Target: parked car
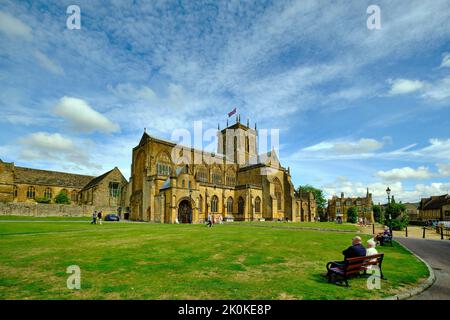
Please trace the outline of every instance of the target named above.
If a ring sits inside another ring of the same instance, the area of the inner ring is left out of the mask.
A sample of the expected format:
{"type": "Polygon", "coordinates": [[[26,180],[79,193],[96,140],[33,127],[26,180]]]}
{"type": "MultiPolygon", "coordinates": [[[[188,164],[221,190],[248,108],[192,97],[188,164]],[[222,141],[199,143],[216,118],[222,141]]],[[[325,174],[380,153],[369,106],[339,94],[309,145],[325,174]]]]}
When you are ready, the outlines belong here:
{"type": "Polygon", "coordinates": [[[116,214],[107,214],[105,218],[105,221],[120,221],[120,219],[118,215],[116,214]]]}

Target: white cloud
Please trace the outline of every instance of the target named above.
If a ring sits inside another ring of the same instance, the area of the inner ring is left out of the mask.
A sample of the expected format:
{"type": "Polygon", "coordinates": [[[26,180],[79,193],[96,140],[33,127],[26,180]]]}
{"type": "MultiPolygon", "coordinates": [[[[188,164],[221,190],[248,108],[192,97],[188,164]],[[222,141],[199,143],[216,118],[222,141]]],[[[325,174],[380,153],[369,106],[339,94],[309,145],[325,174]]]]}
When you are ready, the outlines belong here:
{"type": "Polygon", "coordinates": [[[440,66],[441,68],[444,67],[450,67],[450,53],[444,53],[444,55],[440,66]]]}
{"type": "Polygon", "coordinates": [[[335,195],[340,196],[341,192],[344,192],[344,196],[349,196],[354,197],[366,195],[366,188],[369,188],[369,192],[372,193],[373,201],[375,203],[387,203],[387,196],[386,189],[388,185],[391,190],[391,194],[395,197],[396,201],[409,202],[419,202],[421,198],[444,194],[450,192],[450,183],[433,182],[429,184],[417,184],[407,188],[400,182],[383,183],[379,182],[366,183],[355,181],[351,181],[345,177],[340,177],[333,182],[323,185],[322,187],[328,199],[335,195]]]}
{"type": "Polygon", "coordinates": [[[355,141],[324,141],[312,146],[304,148],[303,151],[307,151],[316,152],[316,151],[323,152],[331,152],[335,154],[344,155],[356,154],[367,153],[375,151],[383,147],[384,142],[373,139],[367,138],[362,138],[355,141]]]}
{"type": "MultiPolygon", "coordinates": [[[[367,183],[351,181],[346,177],[338,177],[334,182],[326,184],[322,187],[328,198],[330,198],[334,195],[340,196],[342,191],[346,197],[352,197],[365,196],[368,188],[370,193],[372,193],[374,203],[382,202],[381,203],[387,202],[387,196],[386,192],[387,184],[379,182],[367,183]]],[[[390,188],[397,199],[401,198],[403,194],[403,186],[401,182],[396,182],[389,185],[390,188]]]]}
{"type": "Polygon", "coordinates": [[[58,133],[36,132],[22,138],[18,142],[21,147],[21,151],[19,155],[19,160],[26,161],[42,161],[61,164],[66,167],[73,167],[95,169],[101,168],[100,164],[91,163],[88,151],[90,143],[86,141],[75,143],[72,139],[65,137],[58,133]],[[83,145],[83,148],[79,148],[78,145],[83,145]]]}
{"type": "Polygon", "coordinates": [[[57,104],[54,109],[55,114],[60,116],[70,122],[74,129],[85,132],[99,131],[98,132],[110,133],[119,131],[119,126],[109,120],[103,115],[92,108],[88,103],[81,99],[63,96],[57,104]]]}
{"type": "Polygon", "coordinates": [[[421,81],[417,80],[400,79],[396,79],[387,81],[391,84],[391,88],[389,92],[390,95],[397,95],[410,93],[418,91],[422,89],[425,85],[425,83],[421,81]]]}
{"type": "Polygon", "coordinates": [[[412,179],[429,179],[435,176],[427,167],[421,166],[416,169],[410,167],[396,168],[386,171],[377,171],[376,176],[388,181],[396,181],[412,179]]]}
{"type": "Polygon", "coordinates": [[[425,98],[431,98],[435,100],[442,100],[446,99],[450,97],[450,77],[446,77],[444,78],[439,80],[433,83],[428,85],[425,89],[423,96],[425,98]]]}
{"type": "Polygon", "coordinates": [[[0,11],[0,31],[11,37],[21,37],[27,39],[31,39],[31,30],[29,26],[24,23],[20,20],[4,12],[0,11]]]}
{"type": "Polygon", "coordinates": [[[20,141],[24,144],[27,144],[39,149],[44,149],[58,151],[68,151],[75,147],[70,139],[65,138],[58,133],[51,134],[43,132],[38,132],[32,134],[25,138],[20,141]]]}
{"type": "Polygon", "coordinates": [[[39,51],[36,51],[34,55],[40,65],[52,73],[58,75],[63,75],[64,73],[64,69],[59,65],[47,57],[46,55],[39,51]]]}
{"type": "Polygon", "coordinates": [[[437,164],[439,174],[444,177],[450,176],[450,163],[441,163],[437,164]]]}

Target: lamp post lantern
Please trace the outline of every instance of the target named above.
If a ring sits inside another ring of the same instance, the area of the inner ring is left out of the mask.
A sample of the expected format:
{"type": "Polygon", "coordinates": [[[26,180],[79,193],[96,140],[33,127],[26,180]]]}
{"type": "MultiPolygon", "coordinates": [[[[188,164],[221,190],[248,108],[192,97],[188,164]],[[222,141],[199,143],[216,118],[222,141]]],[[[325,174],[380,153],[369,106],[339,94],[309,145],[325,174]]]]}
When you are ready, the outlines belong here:
{"type": "Polygon", "coordinates": [[[386,191],[388,198],[387,208],[389,211],[388,217],[389,221],[388,219],[389,224],[389,228],[391,231],[392,233],[392,229],[391,225],[392,227],[391,220],[392,222],[391,211],[389,210],[390,208],[390,203],[391,197],[390,199],[391,190],[388,186],[386,190],[386,191]]]}

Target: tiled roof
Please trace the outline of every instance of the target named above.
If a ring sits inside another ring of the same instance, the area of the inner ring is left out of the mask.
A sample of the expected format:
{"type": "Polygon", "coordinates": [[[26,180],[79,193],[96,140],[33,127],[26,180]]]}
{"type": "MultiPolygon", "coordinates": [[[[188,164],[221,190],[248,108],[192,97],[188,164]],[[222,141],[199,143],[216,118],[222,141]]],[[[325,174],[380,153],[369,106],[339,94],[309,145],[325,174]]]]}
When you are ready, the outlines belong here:
{"type": "Polygon", "coordinates": [[[111,173],[114,169],[111,170],[101,175],[90,180],[83,188],[83,190],[86,190],[91,188],[99,184],[103,179],[107,177],[109,173],[111,173]]]}
{"type": "Polygon", "coordinates": [[[450,196],[447,194],[439,196],[433,196],[429,198],[422,198],[421,202],[420,203],[419,209],[426,210],[432,210],[439,209],[443,206],[447,204],[450,204],[450,196]]]}
{"type": "Polygon", "coordinates": [[[14,170],[14,177],[15,183],[19,184],[40,185],[58,186],[74,188],[81,189],[95,177],[91,176],[68,173],[36,169],[20,167],[16,166],[14,170]]]}

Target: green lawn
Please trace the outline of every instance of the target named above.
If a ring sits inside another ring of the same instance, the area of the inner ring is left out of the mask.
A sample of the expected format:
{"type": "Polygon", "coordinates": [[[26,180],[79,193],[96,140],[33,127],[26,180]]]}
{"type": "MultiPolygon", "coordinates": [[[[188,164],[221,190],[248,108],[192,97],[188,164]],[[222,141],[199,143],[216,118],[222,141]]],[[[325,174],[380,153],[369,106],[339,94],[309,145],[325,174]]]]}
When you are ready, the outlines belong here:
{"type": "Polygon", "coordinates": [[[358,231],[359,229],[357,225],[351,224],[343,223],[345,224],[339,224],[332,222],[287,222],[265,221],[260,222],[234,222],[234,224],[243,224],[261,226],[269,227],[286,228],[290,228],[315,229],[331,229],[347,231],[358,231]]]}
{"type": "Polygon", "coordinates": [[[429,276],[426,267],[407,251],[397,245],[381,249],[386,255],[383,269],[388,280],[382,282],[382,290],[367,290],[365,278],[351,279],[349,288],[328,284],[323,276],[327,261],[341,259],[341,251],[349,245],[352,233],[329,232],[276,228],[258,228],[244,224],[220,225],[209,228],[202,225],[175,225],[132,223],[105,223],[101,225],[92,225],[88,223],[0,222],[0,299],[370,299],[388,296],[417,283],[420,279],[429,276]],[[66,267],[77,264],[81,269],[81,290],[70,290],[66,288],[66,267]]]}
{"type": "Polygon", "coordinates": [[[72,221],[88,221],[93,219],[90,217],[83,217],[61,216],[49,216],[47,217],[29,216],[5,215],[0,215],[0,221],[9,220],[16,220],[37,221],[65,221],[63,220],[72,221]]]}

